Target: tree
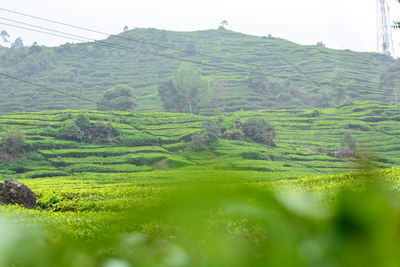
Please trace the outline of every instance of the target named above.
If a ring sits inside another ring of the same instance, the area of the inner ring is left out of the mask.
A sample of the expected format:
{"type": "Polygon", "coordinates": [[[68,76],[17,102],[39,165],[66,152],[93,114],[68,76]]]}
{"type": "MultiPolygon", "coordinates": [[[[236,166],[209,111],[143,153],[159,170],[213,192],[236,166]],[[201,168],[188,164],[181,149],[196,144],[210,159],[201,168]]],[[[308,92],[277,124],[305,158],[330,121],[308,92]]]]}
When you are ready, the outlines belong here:
{"type": "Polygon", "coordinates": [[[9,37],[10,37],[8,33],[4,30],[2,30],[0,34],[1,38],[2,36],[2,40],[4,43],[8,43],[9,41],[9,37]]]}
{"type": "Polygon", "coordinates": [[[206,92],[207,87],[198,70],[194,65],[187,63],[183,63],[178,70],[178,73],[173,81],[174,87],[178,95],[178,98],[185,108],[181,111],[193,114],[198,113],[199,109],[199,104],[202,98],[202,95],[206,92]]]}
{"type": "Polygon", "coordinates": [[[218,29],[222,30],[226,29],[224,28],[227,27],[229,24],[227,20],[224,20],[220,22],[220,25],[218,29]]]}
{"type": "Polygon", "coordinates": [[[129,30],[128,26],[124,26],[123,32],[124,31],[125,32],[129,30]]]}
{"type": "Polygon", "coordinates": [[[220,22],[220,25],[225,27],[226,26],[230,25],[229,24],[227,20],[224,20],[220,22]]]}
{"type": "Polygon", "coordinates": [[[30,54],[31,53],[40,53],[42,51],[42,47],[40,47],[36,41],[29,47],[30,54]]]}
{"type": "Polygon", "coordinates": [[[161,100],[163,104],[164,109],[169,112],[182,112],[184,106],[176,89],[175,88],[174,84],[173,79],[171,79],[167,81],[160,82],[158,88],[158,92],[161,100]]]}
{"type": "Polygon", "coordinates": [[[126,85],[117,85],[105,91],[105,93],[101,96],[97,105],[97,109],[101,111],[109,110],[130,111],[134,110],[136,106],[136,97],[134,94],[133,90],[130,86],[126,85]]]}
{"type": "Polygon", "coordinates": [[[14,41],[15,42],[11,44],[11,48],[14,48],[19,49],[23,47],[23,42],[21,37],[19,37],[14,41]]]}
{"type": "Polygon", "coordinates": [[[326,47],[326,46],[322,41],[318,41],[320,42],[317,42],[316,46],[319,47],[326,47]]]}
{"type": "Polygon", "coordinates": [[[272,146],[274,145],[273,140],[275,136],[275,130],[273,126],[272,125],[261,118],[249,118],[243,125],[243,132],[246,137],[251,139],[256,142],[272,146]]]}

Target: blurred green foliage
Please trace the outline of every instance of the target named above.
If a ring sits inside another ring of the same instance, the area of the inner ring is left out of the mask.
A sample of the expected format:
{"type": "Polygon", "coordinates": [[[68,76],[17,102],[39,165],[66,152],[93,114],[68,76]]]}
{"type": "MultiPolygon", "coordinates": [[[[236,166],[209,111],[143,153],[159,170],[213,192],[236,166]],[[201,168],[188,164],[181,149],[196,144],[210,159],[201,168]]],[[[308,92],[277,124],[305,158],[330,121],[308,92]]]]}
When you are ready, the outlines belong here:
{"type": "Polygon", "coordinates": [[[97,183],[89,180],[67,180],[57,189],[46,180],[27,180],[31,187],[37,189],[41,209],[35,211],[14,207],[1,208],[3,219],[0,225],[0,266],[234,266],[396,266],[399,262],[400,236],[397,229],[400,222],[399,196],[400,170],[392,170],[360,172],[351,174],[270,182],[240,181],[234,173],[211,172],[206,176],[197,173],[183,172],[172,180],[162,180],[162,173],[145,183],[137,181],[114,183],[110,181],[97,188],[92,187],[97,183]],[[176,184],[171,181],[182,181],[176,184]]]}

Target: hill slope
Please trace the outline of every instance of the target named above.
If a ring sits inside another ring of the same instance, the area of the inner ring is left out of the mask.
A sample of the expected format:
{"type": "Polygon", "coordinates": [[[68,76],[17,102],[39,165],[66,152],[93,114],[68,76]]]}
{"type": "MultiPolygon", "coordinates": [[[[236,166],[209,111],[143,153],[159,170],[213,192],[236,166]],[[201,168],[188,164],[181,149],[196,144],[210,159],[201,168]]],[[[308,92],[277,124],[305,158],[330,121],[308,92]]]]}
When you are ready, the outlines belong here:
{"type": "Polygon", "coordinates": [[[350,132],[356,139],[360,147],[368,149],[375,158],[376,164],[381,167],[388,167],[400,165],[400,157],[398,153],[400,146],[400,112],[394,107],[377,103],[355,103],[336,109],[322,109],[319,116],[311,117],[312,110],[296,110],[284,111],[280,110],[237,112],[224,117],[225,121],[238,120],[246,121],[250,117],[261,117],[272,123],[276,129],[275,148],[256,143],[221,139],[212,145],[211,149],[201,152],[192,152],[186,149],[190,135],[201,130],[205,117],[190,114],[127,112],[87,112],[86,116],[93,122],[110,121],[121,133],[121,141],[112,145],[91,144],[64,140],[53,134],[81,111],[49,111],[37,113],[23,113],[4,116],[0,116],[1,130],[20,129],[27,137],[28,142],[35,152],[13,162],[0,164],[0,173],[4,176],[17,174],[23,178],[78,175],[84,177],[100,175],[111,179],[114,175],[157,170],[183,168],[183,170],[212,170],[241,171],[246,177],[298,177],[304,174],[333,173],[351,170],[357,167],[353,160],[337,158],[333,157],[333,152],[339,148],[346,132],[350,132]]]}
{"type": "MultiPolygon", "coordinates": [[[[176,32],[151,29],[137,29],[119,34],[123,39],[114,36],[107,38],[106,42],[122,46],[126,49],[110,47],[98,42],[94,43],[68,44],[53,48],[35,47],[16,49],[0,48],[0,71],[6,73],[96,101],[105,90],[116,84],[127,84],[133,87],[138,97],[138,111],[163,111],[156,87],[160,81],[174,76],[181,62],[173,59],[157,56],[153,53],[165,56],[205,63],[200,69],[203,76],[209,81],[216,77],[222,77],[228,80],[229,91],[224,97],[222,106],[228,111],[279,108],[301,107],[305,108],[320,105],[320,97],[326,89],[329,93],[329,80],[336,68],[344,68],[345,82],[350,82],[348,96],[354,100],[393,101],[392,93],[379,90],[379,75],[393,62],[391,58],[374,53],[359,53],[346,50],[334,50],[322,47],[298,45],[282,39],[270,37],[261,38],[225,30],[213,30],[190,32],[176,32]],[[249,89],[247,82],[248,71],[253,68],[269,76],[271,81],[285,81],[277,77],[284,77],[291,82],[289,96],[276,93],[268,94],[249,89]],[[209,65],[238,69],[242,72],[214,67],[209,65]],[[183,49],[189,49],[195,53],[183,53],[183,49]],[[137,52],[131,49],[138,49],[146,53],[137,52]],[[167,49],[160,46],[167,46],[175,49],[167,49]],[[198,54],[206,54],[212,57],[205,57],[198,54]]],[[[95,104],[52,92],[0,76],[0,114],[25,111],[73,109],[95,109],[95,104]]],[[[201,114],[213,114],[213,108],[204,106],[201,114]]]]}

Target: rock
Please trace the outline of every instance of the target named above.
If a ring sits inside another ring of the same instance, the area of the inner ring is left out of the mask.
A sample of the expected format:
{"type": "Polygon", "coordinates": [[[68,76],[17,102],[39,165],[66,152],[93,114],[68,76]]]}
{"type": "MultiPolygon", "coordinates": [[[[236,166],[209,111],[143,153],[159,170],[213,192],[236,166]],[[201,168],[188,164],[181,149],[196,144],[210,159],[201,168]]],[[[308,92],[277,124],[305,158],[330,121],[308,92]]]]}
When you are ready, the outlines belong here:
{"type": "Polygon", "coordinates": [[[38,205],[36,201],[37,199],[35,193],[30,190],[27,186],[13,179],[0,183],[0,202],[7,204],[13,204],[13,205],[17,204],[22,206],[28,209],[36,209],[38,205]]]}

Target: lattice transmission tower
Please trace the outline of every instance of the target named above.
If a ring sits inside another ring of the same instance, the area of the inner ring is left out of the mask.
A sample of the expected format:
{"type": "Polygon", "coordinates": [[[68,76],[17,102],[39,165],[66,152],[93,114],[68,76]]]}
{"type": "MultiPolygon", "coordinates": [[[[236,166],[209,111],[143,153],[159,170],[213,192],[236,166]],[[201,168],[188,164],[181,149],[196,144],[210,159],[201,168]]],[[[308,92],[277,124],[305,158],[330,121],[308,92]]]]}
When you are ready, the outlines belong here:
{"type": "Polygon", "coordinates": [[[390,18],[390,9],[388,4],[388,0],[377,0],[377,50],[378,52],[386,55],[395,56],[395,52],[394,47],[392,35],[392,22],[390,18]]]}

